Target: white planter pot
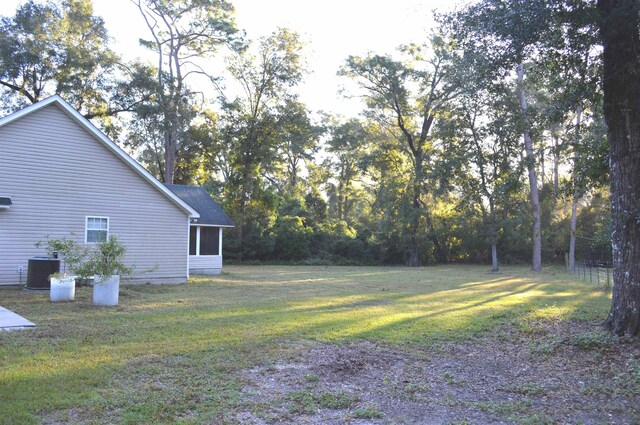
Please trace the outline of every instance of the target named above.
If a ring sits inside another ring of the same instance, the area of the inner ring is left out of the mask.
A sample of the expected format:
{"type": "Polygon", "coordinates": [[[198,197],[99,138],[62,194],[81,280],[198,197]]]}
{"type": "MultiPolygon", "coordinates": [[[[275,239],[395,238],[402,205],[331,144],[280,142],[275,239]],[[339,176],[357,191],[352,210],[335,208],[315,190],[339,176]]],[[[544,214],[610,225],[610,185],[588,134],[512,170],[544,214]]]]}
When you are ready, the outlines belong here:
{"type": "Polygon", "coordinates": [[[118,304],[119,286],[120,275],[113,275],[104,280],[99,280],[99,276],[94,279],[93,290],[93,305],[114,306],[118,304]]]}
{"type": "Polygon", "coordinates": [[[57,278],[53,277],[50,279],[51,283],[50,288],[50,301],[53,302],[69,301],[73,301],[75,297],[75,276],[70,276],[63,278],[57,278]]]}

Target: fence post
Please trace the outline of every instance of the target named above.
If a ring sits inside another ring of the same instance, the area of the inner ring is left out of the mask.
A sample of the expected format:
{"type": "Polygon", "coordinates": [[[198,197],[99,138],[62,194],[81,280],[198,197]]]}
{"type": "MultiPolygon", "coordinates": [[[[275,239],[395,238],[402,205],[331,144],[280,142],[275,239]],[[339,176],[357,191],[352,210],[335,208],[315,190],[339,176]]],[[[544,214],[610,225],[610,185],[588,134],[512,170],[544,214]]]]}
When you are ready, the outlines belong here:
{"type": "Polygon", "coordinates": [[[590,261],[589,263],[590,284],[591,282],[592,284],[592,266],[590,261]]]}
{"type": "Polygon", "coordinates": [[[600,266],[598,262],[597,271],[597,286],[600,287],[600,277],[599,279],[600,273],[600,266]]]}

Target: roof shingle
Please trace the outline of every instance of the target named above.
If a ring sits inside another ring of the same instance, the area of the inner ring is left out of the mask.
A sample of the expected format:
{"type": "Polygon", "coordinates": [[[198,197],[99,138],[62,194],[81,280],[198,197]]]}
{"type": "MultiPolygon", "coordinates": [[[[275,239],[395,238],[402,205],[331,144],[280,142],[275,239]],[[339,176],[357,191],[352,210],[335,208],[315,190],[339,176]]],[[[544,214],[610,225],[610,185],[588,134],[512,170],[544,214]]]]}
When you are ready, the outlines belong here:
{"type": "Polygon", "coordinates": [[[166,187],[200,214],[200,218],[191,220],[192,224],[227,226],[235,226],[233,222],[224,212],[220,206],[214,201],[206,190],[201,187],[172,184],[165,184],[166,187]]]}

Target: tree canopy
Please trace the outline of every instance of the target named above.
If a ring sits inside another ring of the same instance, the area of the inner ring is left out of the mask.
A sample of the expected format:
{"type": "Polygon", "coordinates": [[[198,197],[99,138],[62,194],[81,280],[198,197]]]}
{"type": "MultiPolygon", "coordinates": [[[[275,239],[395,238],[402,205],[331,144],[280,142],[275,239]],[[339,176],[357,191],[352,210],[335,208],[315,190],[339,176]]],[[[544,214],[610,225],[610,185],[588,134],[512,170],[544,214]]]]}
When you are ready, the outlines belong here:
{"type": "Polygon", "coordinates": [[[91,0],[64,0],[60,5],[29,0],[19,6],[13,17],[3,17],[0,21],[0,85],[3,89],[2,96],[4,110],[13,110],[29,103],[34,103],[55,93],[60,94],[77,109],[89,117],[109,115],[118,106],[111,103],[110,92],[113,76],[119,61],[118,55],[109,48],[109,37],[102,18],[93,15],[93,6],[91,0]]]}

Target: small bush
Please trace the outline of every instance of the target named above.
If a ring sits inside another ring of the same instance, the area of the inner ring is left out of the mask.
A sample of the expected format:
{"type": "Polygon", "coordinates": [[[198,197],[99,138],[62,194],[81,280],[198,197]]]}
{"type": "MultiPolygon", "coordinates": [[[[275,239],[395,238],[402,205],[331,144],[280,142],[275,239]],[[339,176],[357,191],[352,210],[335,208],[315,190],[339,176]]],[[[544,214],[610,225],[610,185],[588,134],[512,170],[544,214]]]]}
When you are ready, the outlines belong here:
{"type": "Polygon", "coordinates": [[[542,338],[540,340],[532,343],[529,348],[530,353],[531,357],[538,357],[536,356],[546,357],[553,353],[562,343],[560,339],[554,336],[542,338]]]}
{"type": "Polygon", "coordinates": [[[380,409],[377,403],[372,402],[356,410],[352,413],[352,417],[356,419],[375,419],[382,418],[384,415],[380,409]]]}
{"type": "Polygon", "coordinates": [[[287,398],[291,403],[290,412],[296,414],[303,414],[312,415],[317,413],[317,406],[314,399],[313,395],[311,393],[302,391],[292,391],[287,398]]]}
{"type": "Polygon", "coordinates": [[[310,383],[314,383],[318,382],[320,378],[318,375],[314,374],[305,374],[304,377],[306,381],[310,383]]]}
{"type": "Polygon", "coordinates": [[[359,401],[359,397],[343,392],[334,393],[326,391],[317,395],[317,401],[319,405],[325,408],[334,409],[345,409],[349,408],[357,402],[359,401]]]}
{"type": "Polygon", "coordinates": [[[573,339],[573,344],[579,348],[583,350],[588,350],[602,348],[606,347],[611,345],[613,341],[613,336],[603,330],[596,330],[598,331],[589,332],[576,335],[573,339]]]}

